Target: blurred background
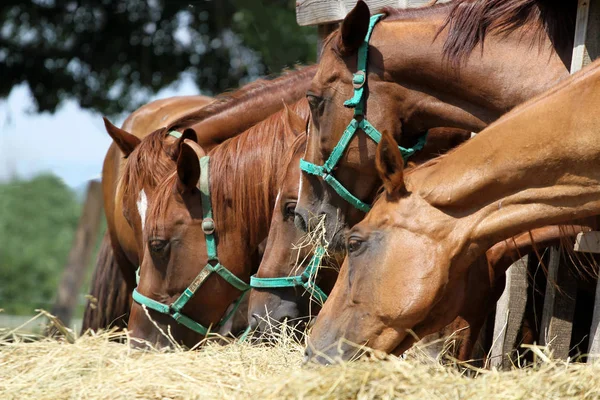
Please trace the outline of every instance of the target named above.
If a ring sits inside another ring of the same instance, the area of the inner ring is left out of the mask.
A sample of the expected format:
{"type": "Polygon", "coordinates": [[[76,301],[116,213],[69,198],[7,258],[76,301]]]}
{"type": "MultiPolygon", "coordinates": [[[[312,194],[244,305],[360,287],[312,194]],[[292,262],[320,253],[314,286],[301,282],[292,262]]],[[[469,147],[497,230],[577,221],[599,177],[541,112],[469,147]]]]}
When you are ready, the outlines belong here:
{"type": "MultiPolygon", "coordinates": [[[[19,323],[38,308],[51,310],[74,237],[89,181],[100,178],[101,165],[110,141],[100,118],[106,115],[119,126],[129,113],[151,100],[178,95],[215,95],[263,76],[279,73],[282,69],[312,62],[316,59],[317,32],[315,27],[299,27],[295,19],[295,0],[3,0],[0,4],[0,310],[0,327],[19,323]]],[[[90,266],[80,295],[75,320],[81,316],[92,270],[90,266]]],[[[98,242],[102,237],[103,231],[98,233],[98,242]]]]}

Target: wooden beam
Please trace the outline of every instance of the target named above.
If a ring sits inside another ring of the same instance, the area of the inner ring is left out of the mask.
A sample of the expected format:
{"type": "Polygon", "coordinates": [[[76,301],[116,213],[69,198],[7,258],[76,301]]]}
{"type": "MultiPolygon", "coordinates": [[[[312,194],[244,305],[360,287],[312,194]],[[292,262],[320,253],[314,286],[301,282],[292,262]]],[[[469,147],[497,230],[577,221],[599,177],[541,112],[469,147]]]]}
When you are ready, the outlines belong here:
{"type": "Polygon", "coordinates": [[[525,310],[527,298],[527,268],[529,256],[525,256],[513,264],[506,272],[506,287],[496,306],[496,312],[494,326],[493,344],[490,353],[490,366],[498,368],[504,368],[508,369],[512,366],[510,354],[515,348],[517,337],[521,327],[525,310]]]}
{"type": "Polygon", "coordinates": [[[58,290],[57,298],[51,313],[61,320],[65,326],[69,325],[72,317],[73,311],[77,305],[78,297],[85,273],[86,268],[89,264],[99,231],[102,215],[102,207],[103,201],[101,183],[94,180],[89,183],[85,202],[75,235],[73,245],[69,254],[68,259],[58,290]]]}
{"type": "Polygon", "coordinates": [[[540,343],[550,347],[555,357],[563,359],[568,358],[570,347],[571,336],[577,289],[577,283],[576,279],[569,271],[568,264],[562,256],[562,249],[553,246],[550,250],[550,255],[548,265],[548,281],[546,286],[545,297],[540,330],[540,343]]]}
{"type": "MultiPolygon", "coordinates": [[[[357,2],[357,0],[297,0],[296,5],[296,15],[297,23],[302,26],[334,23],[343,20],[349,11],[350,12],[357,2]]],[[[409,8],[424,6],[428,4],[432,0],[365,0],[369,7],[371,14],[379,13],[384,7],[409,8]]],[[[450,0],[440,0],[439,3],[446,2],[450,0]]]]}
{"type": "Polygon", "coordinates": [[[600,253],[600,231],[592,231],[590,232],[580,232],[577,236],[574,246],[574,250],[578,252],[595,253],[600,253]]]}

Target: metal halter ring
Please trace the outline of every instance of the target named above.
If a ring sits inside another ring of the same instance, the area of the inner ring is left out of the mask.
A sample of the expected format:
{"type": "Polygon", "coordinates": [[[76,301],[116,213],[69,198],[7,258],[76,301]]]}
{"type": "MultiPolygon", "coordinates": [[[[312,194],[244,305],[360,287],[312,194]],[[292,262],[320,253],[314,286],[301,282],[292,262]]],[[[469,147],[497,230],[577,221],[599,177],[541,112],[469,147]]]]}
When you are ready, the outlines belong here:
{"type": "Polygon", "coordinates": [[[359,89],[363,87],[366,81],[366,75],[365,71],[360,70],[353,74],[353,85],[354,89],[359,89]]]}
{"type": "Polygon", "coordinates": [[[212,234],[215,230],[215,224],[213,219],[211,218],[204,218],[202,222],[202,229],[204,233],[204,234],[208,235],[212,234]]]}

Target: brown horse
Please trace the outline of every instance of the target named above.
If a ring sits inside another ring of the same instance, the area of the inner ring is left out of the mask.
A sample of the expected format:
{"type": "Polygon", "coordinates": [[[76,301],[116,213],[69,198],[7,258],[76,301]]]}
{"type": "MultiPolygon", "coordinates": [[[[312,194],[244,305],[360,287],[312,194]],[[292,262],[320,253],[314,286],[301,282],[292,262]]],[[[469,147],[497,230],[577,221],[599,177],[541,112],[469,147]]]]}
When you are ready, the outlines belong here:
{"type": "Polygon", "coordinates": [[[318,353],[322,362],[340,356],[346,360],[357,351],[346,343],[351,342],[398,354],[406,350],[415,340],[408,330],[421,337],[438,330],[457,317],[464,302],[471,302],[466,281],[473,261],[493,245],[520,232],[550,224],[561,223],[600,214],[600,143],[597,139],[600,121],[595,112],[600,105],[600,61],[595,63],[546,93],[514,110],[459,148],[404,175],[402,158],[391,135],[386,133],[377,150],[377,169],[384,183],[384,192],[365,219],[349,232],[347,242],[348,253],[339,278],[314,327],[307,352],[308,358],[318,353]],[[346,344],[336,345],[343,337],[346,344]]]}
{"type": "MultiPolygon", "coordinates": [[[[233,136],[252,126],[274,112],[283,108],[284,102],[292,102],[302,97],[315,71],[314,65],[287,73],[276,79],[268,81],[258,80],[234,92],[223,95],[207,107],[198,107],[207,103],[197,104],[182,101],[159,101],[143,107],[127,119],[122,130],[105,121],[107,130],[115,142],[110,147],[104,162],[103,175],[104,204],[112,250],[102,249],[104,264],[98,268],[120,268],[126,282],[127,292],[131,293],[135,285],[134,273],[140,261],[142,230],[139,209],[147,210],[147,199],[156,185],[175,164],[180,143],[187,138],[195,139],[208,151],[226,138],[233,136]],[[140,138],[163,125],[169,127],[140,145],[140,138]],[[184,131],[189,127],[197,129],[200,136],[189,130],[178,140],[167,132],[174,130],[184,131]]],[[[101,324],[84,324],[83,329],[106,327],[101,324]]],[[[121,309],[118,315],[103,316],[104,320],[110,320],[123,314],[121,309]]],[[[96,285],[117,285],[121,283],[101,281],[96,285]]],[[[92,314],[99,314],[105,308],[99,305],[92,314]]],[[[115,272],[94,274],[100,276],[119,274],[115,272]]],[[[108,290],[97,288],[96,292],[108,290]]]]}
{"type": "MultiPolygon", "coordinates": [[[[476,262],[469,272],[468,291],[471,301],[461,310],[460,317],[439,333],[443,336],[448,336],[456,331],[461,331],[453,336],[457,342],[456,357],[462,360],[469,360],[483,322],[504,290],[504,271],[519,258],[533,250],[535,246],[539,248],[561,244],[561,237],[573,237],[584,228],[577,226],[560,227],[551,226],[533,230],[497,244],[486,252],[486,257],[476,262]]],[[[299,169],[298,161],[306,143],[306,137],[301,135],[292,150],[293,158],[284,162],[279,185],[280,189],[276,200],[265,252],[256,276],[260,278],[277,278],[302,274],[310,259],[313,247],[304,234],[295,228],[293,220],[295,205],[297,201],[299,169]]],[[[277,328],[279,322],[305,323],[308,317],[316,315],[321,308],[321,304],[302,287],[291,287],[253,288],[250,295],[248,318],[251,327],[257,332],[269,332],[277,328]]],[[[435,129],[430,131],[428,143],[415,160],[421,162],[443,153],[468,139],[471,133],[448,129],[435,129]]],[[[328,295],[337,278],[340,261],[332,257],[325,257],[315,282],[328,295]]]]}
{"type": "MultiPolygon", "coordinates": [[[[294,129],[293,124],[287,123],[290,118],[287,107],[209,152],[210,162],[205,172],[209,176],[210,197],[203,197],[197,187],[200,174],[199,161],[206,153],[200,146],[187,140],[182,145],[175,170],[162,181],[149,199],[149,207],[144,226],[143,257],[137,291],[145,298],[169,305],[178,298],[207,264],[210,255],[205,236],[213,234],[205,229],[203,208],[212,205],[216,246],[219,264],[240,280],[247,282],[260,261],[258,251],[260,243],[266,238],[277,191],[277,178],[282,156],[305,127],[304,123],[294,129]]],[[[194,346],[204,335],[177,323],[170,315],[160,313],[152,309],[145,310],[139,303],[133,303],[128,326],[134,337],[162,346],[173,344],[159,331],[170,332],[172,339],[189,347],[194,346]]],[[[207,278],[181,312],[206,328],[218,323],[229,305],[241,295],[239,290],[214,273],[207,278]]],[[[291,110],[306,118],[309,111],[307,101],[303,99],[291,106],[291,110]]]]}
{"type": "MultiPolygon", "coordinates": [[[[386,129],[403,147],[412,146],[419,135],[430,128],[443,126],[478,131],[518,104],[546,90],[569,75],[568,67],[572,48],[572,39],[559,43],[555,38],[556,34],[547,27],[564,24],[573,38],[573,24],[569,22],[576,12],[572,1],[556,4],[562,12],[552,13],[543,11],[542,1],[524,0],[507,0],[509,14],[493,13],[495,1],[476,0],[455,2],[414,10],[388,10],[387,15],[374,25],[368,45],[368,58],[360,55],[359,50],[372,26],[368,7],[360,0],[338,28],[325,42],[318,70],[307,95],[312,114],[305,160],[315,166],[323,166],[354,117],[352,109],[344,106],[344,102],[357,110],[364,101],[364,109],[356,114],[355,124],[366,120],[380,132],[386,129]],[[472,42],[485,36],[485,47],[470,55],[476,44],[472,42]],[[359,58],[367,64],[357,72],[359,58]]],[[[310,216],[325,216],[330,251],[344,251],[344,232],[364,217],[364,211],[372,201],[381,183],[374,166],[376,143],[368,137],[363,129],[357,129],[334,170],[324,173],[303,173],[295,223],[303,230],[307,230],[310,216]],[[343,199],[330,183],[332,178],[337,180],[348,192],[365,205],[362,210],[343,199]]]]}
{"type": "MultiPolygon", "coordinates": [[[[308,239],[306,234],[297,229],[294,224],[294,213],[298,196],[300,171],[299,161],[305,150],[306,136],[302,134],[290,151],[291,158],[285,160],[281,169],[282,173],[278,182],[279,191],[276,200],[264,255],[256,275],[259,278],[276,278],[302,274],[311,257],[314,244],[308,239]]],[[[294,321],[316,314],[320,308],[320,302],[311,303],[313,297],[302,287],[255,288],[251,291],[248,316],[251,327],[263,331],[285,320],[294,321]]],[[[417,154],[414,161],[422,162],[444,153],[470,138],[472,133],[460,129],[444,128],[431,129],[428,135],[429,139],[423,151],[417,154]]],[[[337,260],[333,257],[326,257],[322,260],[325,267],[318,275],[318,286],[328,295],[336,280],[341,260],[337,260]]],[[[300,127],[307,124],[296,114],[296,125],[300,127]]]]}
{"type": "Polygon", "coordinates": [[[116,209],[114,200],[120,175],[126,162],[126,158],[148,133],[185,115],[192,109],[202,107],[210,103],[214,99],[204,96],[179,96],[154,101],[143,106],[131,114],[125,121],[122,129],[116,128],[105,119],[105,125],[114,142],[110,147],[104,160],[102,184],[103,186],[104,208],[108,224],[108,229],[100,249],[91,285],[91,295],[94,300],[88,304],[85,311],[82,326],[82,333],[89,329],[97,330],[114,325],[124,327],[130,305],[130,294],[135,282],[133,274],[134,269],[125,267],[130,265],[132,252],[121,243],[130,243],[130,240],[120,241],[116,231],[130,228],[120,224],[120,214],[116,209]]]}

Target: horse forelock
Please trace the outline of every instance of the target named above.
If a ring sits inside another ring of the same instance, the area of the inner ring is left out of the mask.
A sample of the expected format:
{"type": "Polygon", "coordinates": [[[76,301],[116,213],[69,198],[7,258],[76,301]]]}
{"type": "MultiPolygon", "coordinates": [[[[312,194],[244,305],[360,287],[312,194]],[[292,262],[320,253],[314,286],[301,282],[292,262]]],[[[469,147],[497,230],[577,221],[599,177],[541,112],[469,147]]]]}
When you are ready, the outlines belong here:
{"type": "Polygon", "coordinates": [[[164,177],[171,172],[174,164],[168,151],[165,145],[165,140],[167,136],[167,130],[163,128],[155,131],[144,138],[129,156],[125,165],[121,181],[124,198],[128,199],[133,198],[137,200],[138,194],[146,188],[155,188],[164,177]]]}
{"type": "Polygon", "coordinates": [[[533,44],[542,45],[547,34],[555,48],[562,48],[571,42],[574,34],[576,6],[576,2],[563,0],[456,0],[448,4],[451,8],[447,17],[439,30],[438,35],[444,30],[449,30],[443,47],[444,57],[457,66],[467,58],[479,44],[483,45],[485,39],[489,34],[496,33],[507,35],[516,31],[521,28],[530,28],[526,31],[533,33],[533,44]]]}

